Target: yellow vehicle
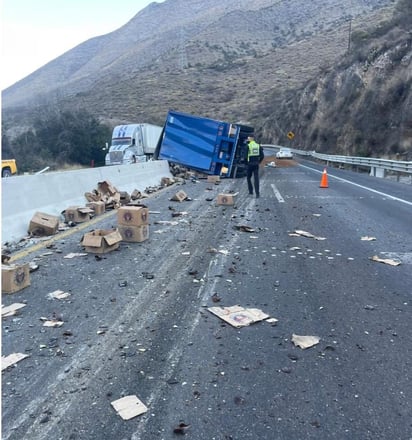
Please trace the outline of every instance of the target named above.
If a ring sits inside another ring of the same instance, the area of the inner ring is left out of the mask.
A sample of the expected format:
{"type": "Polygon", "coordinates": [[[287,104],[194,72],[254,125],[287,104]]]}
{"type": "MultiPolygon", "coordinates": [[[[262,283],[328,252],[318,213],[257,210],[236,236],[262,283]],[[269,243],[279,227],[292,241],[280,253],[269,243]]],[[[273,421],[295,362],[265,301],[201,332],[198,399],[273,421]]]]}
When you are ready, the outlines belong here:
{"type": "Polygon", "coordinates": [[[2,177],[9,177],[17,173],[17,168],[15,159],[9,159],[7,160],[2,160],[2,177]]]}

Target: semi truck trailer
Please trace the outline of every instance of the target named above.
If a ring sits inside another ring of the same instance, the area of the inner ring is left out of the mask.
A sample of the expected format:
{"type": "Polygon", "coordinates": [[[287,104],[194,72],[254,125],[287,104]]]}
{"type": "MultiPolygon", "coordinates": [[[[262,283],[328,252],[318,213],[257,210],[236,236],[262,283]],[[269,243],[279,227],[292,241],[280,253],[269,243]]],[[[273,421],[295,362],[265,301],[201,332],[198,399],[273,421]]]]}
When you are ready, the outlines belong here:
{"type": "Polygon", "coordinates": [[[253,135],[254,129],[252,127],[237,123],[231,123],[171,110],[168,112],[164,127],[154,154],[154,159],[162,159],[210,175],[219,175],[223,177],[240,177],[245,175],[246,166],[245,162],[246,146],[247,137],[253,135]]]}

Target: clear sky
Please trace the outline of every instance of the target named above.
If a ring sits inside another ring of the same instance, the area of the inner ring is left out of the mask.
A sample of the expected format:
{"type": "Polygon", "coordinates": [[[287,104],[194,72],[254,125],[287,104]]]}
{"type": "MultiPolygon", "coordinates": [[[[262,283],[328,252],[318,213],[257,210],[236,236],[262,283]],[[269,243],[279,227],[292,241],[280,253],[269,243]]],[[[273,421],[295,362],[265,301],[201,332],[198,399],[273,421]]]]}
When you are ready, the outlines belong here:
{"type": "MultiPolygon", "coordinates": [[[[117,29],[128,22],[132,18],[142,9],[155,0],[116,0],[112,1],[98,0],[1,0],[1,53],[0,86],[2,90],[18,81],[68,50],[93,37],[106,34],[117,29]]],[[[156,0],[159,4],[164,0],[156,0]]]]}

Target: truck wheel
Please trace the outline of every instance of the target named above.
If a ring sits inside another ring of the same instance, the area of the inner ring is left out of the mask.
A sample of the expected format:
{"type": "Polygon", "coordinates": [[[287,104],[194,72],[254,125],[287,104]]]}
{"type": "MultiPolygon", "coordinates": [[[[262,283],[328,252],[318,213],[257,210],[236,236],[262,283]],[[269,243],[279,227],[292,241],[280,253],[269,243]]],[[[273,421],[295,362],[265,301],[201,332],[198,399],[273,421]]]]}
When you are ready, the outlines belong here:
{"type": "Polygon", "coordinates": [[[11,174],[11,170],[8,168],[6,168],[2,170],[2,177],[9,177],[13,174],[11,174]]]}

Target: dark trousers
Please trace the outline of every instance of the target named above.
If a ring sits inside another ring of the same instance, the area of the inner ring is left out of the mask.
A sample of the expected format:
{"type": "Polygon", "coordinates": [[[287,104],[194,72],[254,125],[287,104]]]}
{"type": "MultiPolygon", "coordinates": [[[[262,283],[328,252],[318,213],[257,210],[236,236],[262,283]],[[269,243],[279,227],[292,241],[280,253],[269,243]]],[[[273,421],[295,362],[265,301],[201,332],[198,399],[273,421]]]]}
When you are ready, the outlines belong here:
{"type": "Polygon", "coordinates": [[[253,175],[255,193],[258,197],[259,195],[259,164],[248,164],[247,171],[247,179],[248,189],[250,194],[253,194],[252,175],[253,175]]]}

